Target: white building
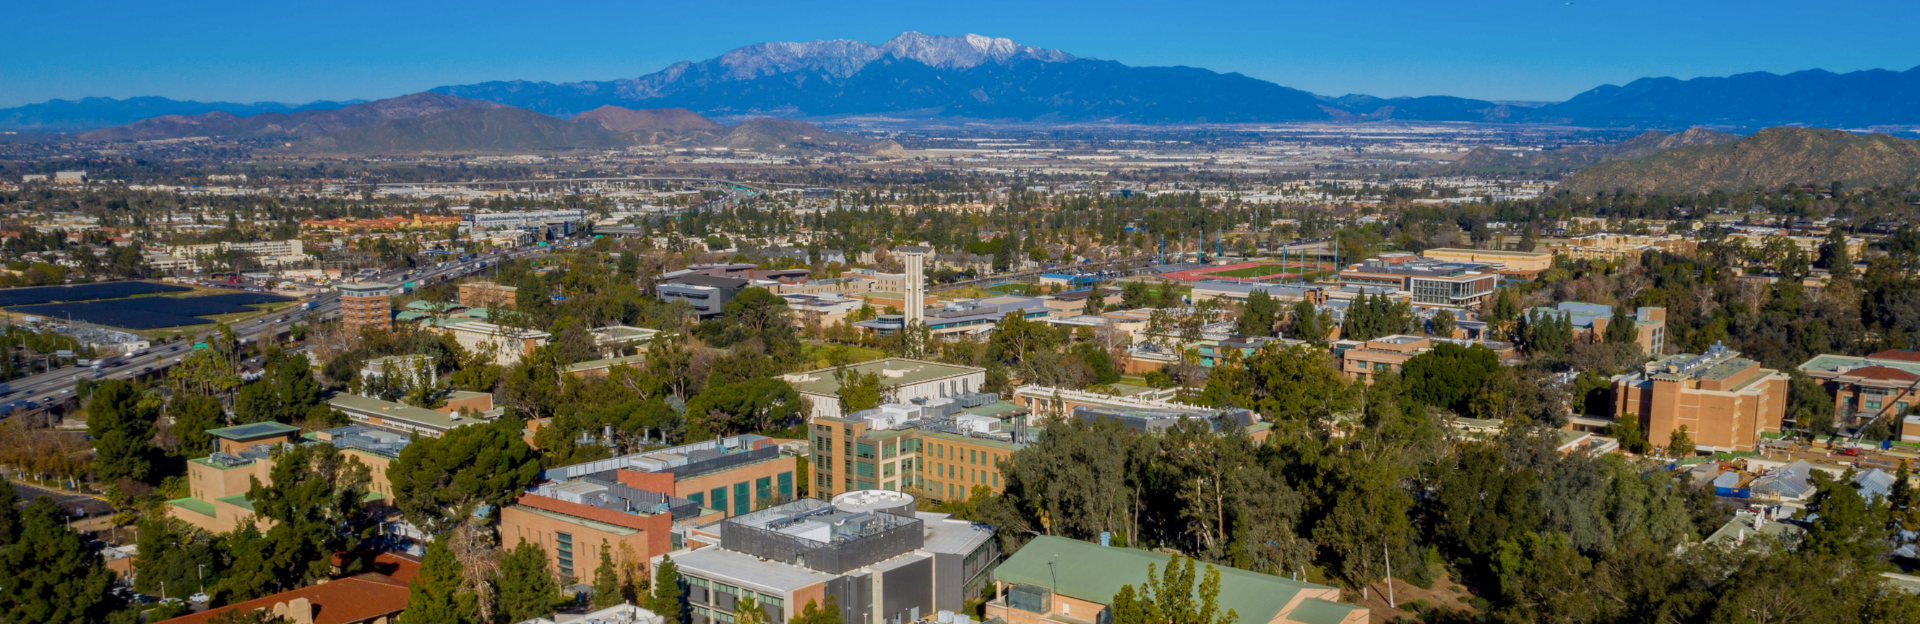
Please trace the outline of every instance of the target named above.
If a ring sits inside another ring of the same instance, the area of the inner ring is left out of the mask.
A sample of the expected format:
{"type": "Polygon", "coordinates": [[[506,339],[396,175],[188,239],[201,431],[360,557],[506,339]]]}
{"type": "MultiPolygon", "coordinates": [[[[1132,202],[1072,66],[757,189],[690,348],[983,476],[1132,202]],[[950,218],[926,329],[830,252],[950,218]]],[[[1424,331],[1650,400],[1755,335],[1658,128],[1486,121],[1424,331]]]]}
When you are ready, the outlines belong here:
{"type": "Polygon", "coordinates": [[[496,365],[511,367],[538,348],[548,343],[551,334],[542,331],[516,329],[483,322],[473,321],[451,325],[445,329],[462,348],[474,353],[489,356],[496,365]]]}

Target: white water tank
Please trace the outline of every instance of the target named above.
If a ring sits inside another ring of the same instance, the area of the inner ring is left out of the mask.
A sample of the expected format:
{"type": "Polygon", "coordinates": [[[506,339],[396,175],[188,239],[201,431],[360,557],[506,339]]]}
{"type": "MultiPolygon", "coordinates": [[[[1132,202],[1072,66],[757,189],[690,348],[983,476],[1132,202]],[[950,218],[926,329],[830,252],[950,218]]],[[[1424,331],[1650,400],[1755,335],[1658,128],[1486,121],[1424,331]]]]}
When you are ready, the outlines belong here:
{"type": "Polygon", "coordinates": [[[885,513],[906,517],[913,517],[915,506],[915,498],[909,494],[888,490],[861,490],[844,493],[836,496],[830,502],[837,509],[850,513],[871,512],[885,513]]]}

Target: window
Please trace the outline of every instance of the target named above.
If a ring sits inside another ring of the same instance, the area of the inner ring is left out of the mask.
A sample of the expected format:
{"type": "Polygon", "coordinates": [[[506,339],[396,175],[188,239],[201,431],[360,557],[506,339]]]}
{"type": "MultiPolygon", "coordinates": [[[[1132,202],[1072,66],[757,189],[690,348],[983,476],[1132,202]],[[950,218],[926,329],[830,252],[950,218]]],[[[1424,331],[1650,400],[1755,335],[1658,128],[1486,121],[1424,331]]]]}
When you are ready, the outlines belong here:
{"type": "Polygon", "coordinates": [[[709,496],[712,503],[711,508],[725,512],[728,507],[728,490],[724,486],[710,490],[709,496]]]}
{"type": "Polygon", "coordinates": [[[751,512],[751,500],[749,496],[749,484],[743,481],[733,485],[733,515],[741,515],[751,512]]]}
{"type": "Polygon", "coordinates": [[[705,507],[705,493],[691,493],[687,498],[701,507],[705,507]]]}
{"type": "Polygon", "coordinates": [[[773,477],[760,477],[755,482],[755,499],[759,501],[770,501],[773,497],[773,477]]]}
{"type": "Polygon", "coordinates": [[[556,532],[556,553],[561,575],[565,577],[574,577],[574,568],[572,536],[565,532],[556,532]]]}
{"type": "MultiPolygon", "coordinates": [[[[792,500],[794,495],[794,481],[792,472],[781,472],[776,477],[776,483],[778,496],[780,500],[792,500]]],[[[827,485],[826,481],[823,477],[822,482],[823,489],[827,485]]]]}

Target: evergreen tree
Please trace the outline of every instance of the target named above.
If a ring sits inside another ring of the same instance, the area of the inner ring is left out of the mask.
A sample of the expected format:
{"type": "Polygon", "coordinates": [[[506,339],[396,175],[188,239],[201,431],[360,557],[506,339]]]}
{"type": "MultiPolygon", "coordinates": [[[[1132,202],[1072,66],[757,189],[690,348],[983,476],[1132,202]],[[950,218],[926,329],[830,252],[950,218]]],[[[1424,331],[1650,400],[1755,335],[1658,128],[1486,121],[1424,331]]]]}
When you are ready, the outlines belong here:
{"type": "Polygon", "coordinates": [[[247,496],[259,515],[275,522],[265,534],[263,549],[267,575],[277,590],[329,578],[332,573],[332,555],[353,550],[372,533],[364,514],[369,474],[368,468],[330,444],[308,444],[275,453],[270,486],[254,479],[247,496]]]}
{"type": "Polygon", "coordinates": [[[604,609],[621,603],[623,599],[618,573],[609,544],[604,539],[599,550],[600,559],[594,574],[592,603],[595,609],[604,609]]]}
{"type": "Polygon", "coordinates": [[[1627,344],[1634,343],[1637,338],[1634,315],[1629,312],[1629,307],[1623,304],[1613,306],[1613,310],[1604,335],[1604,342],[1611,344],[1627,344]]]}
{"type": "Polygon", "coordinates": [[[508,551],[501,559],[495,576],[496,598],[495,616],[500,624],[520,622],[551,614],[559,600],[559,589],[550,572],[547,554],[539,544],[523,541],[519,545],[508,551]]]}
{"type": "Polygon", "coordinates": [[[88,405],[88,431],[95,449],[95,477],[103,482],[125,478],[144,482],[151,475],[153,458],[158,453],[151,441],[156,431],[157,409],[141,400],[143,392],[130,381],[109,379],[96,388],[88,405]]]}
{"type": "Polygon", "coordinates": [[[670,556],[663,556],[661,562],[655,571],[652,594],[648,601],[647,608],[665,619],[666,624],[679,624],[684,621],[682,592],[680,576],[670,556]]]}
{"type": "Polygon", "coordinates": [[[1086,315],[1098,315],[1103,313],[1105,305],[1104,297],[1101,286],[1095,284],[1091,289],[1082,311],[1086,315]]]}
{"type": "Polygon", "coordinates": [[[1447,338],[1452,338],[1457,328],[1456,319],[1453,313],[1447,310],[1439,310],[1431,320],[1431,334],[1436,337],[1447,338]]]}
{"type": "Polygon", "coordinates": [[[493,423],[455,428],[439,438],[421,438],[410,443],[390,466],[386,476],[392,482],[395,505],[417,526],[435,534],[450,531],[463,519],[471,516],[481,504],[497,509],[509,503],[536,477],[540,469],[537,453],[522,439],[519,422],[502,420],[493,423]]]}
{"type": "Polygon", "coordinates": [[[38,497],[18,517],[19,532],[0,555],[0,621],[12,624],[63,624],[73,622],[105,622],[124,605],[109,592],[114,580],[100,556],[88,546],[87,539],[66,525],[66,515],[49,497],[38,497]]]}
{"type": "Polygon", "coordinates": [[[206,430],[222,427],[226,412],[218,400],[204,395],[189,394],[175,397],[166,408],[173,420],[173,429],[180,445],[180,451],[190,457],[203,457],[215,449],[213,436],[206,434],[206,430]]]}
{"type": "Polygon", "coordinates": [[[1671,432],[1668,448],[1671,454],[1678,458],[1690,457],[1694,455],[1696,446],[1688,433],[1686,425],[1682,425],[1671,432]]]}
{"type": "Polygon", "coordinates": [[[474,596],[470,593],[460,591],[464,568],[451,551],[445,539],[432,541],[415,577],[410,584],[409,596],[406,608],[397,620],[397,624],[480,624],[474,596]]]}
{"type": "Polygon", "coordinates": [[[1257,288],[1249,294],[1244,310],[1237,323],[1236,332],[1243,336],[1272,336],[1272,328],[1277,319],[1279,311],[1279,304],[1263,290],[1257,288]]]}
{"type": "Polygon", "coordinates": [[[1810,475],[1816,493],[1808,500],[1807,509],[1817,517],[1809,526],[1803,545],[1808,552],[1846,557],[1864,561],[1874,557],[1884,550],[1888,532],[1885,501],[1869,501],[1859,493],[1853,481],[1857,473],[1849,469],[1837,480],[1821,470],[1810,475]]]}
{"type": "Polygon", "coordinates": [[[1823,267],[1827,269],[1832,279],[1843,280],[1853,278],[1853,260],[1850,255],[1847,244],[1846,235],[1840,228],[1835,227],[1830,230],[1826,239],[1819,248],[1820,260],[1823,267]]]}

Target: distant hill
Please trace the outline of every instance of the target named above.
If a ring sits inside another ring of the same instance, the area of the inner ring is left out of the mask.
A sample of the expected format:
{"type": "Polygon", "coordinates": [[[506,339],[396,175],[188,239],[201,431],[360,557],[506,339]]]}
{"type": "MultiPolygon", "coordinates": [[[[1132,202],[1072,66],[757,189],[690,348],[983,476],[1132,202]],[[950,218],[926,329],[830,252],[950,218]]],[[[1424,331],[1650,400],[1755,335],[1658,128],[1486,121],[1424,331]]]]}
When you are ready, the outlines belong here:
{"type": "Polygon", "coordinates": [[[312,110],[289,113],[265,113],[244,117],[220,111],[194,115],[169,115],[148,119],[124,126],[81,133],[78,138],[89,141],[151,140],[199,136],[214,136],[236,138],[305,138],[321,136],[336,131],[463,108],[495,109],[504,108],[501,104],[437,94],[422,93],[346,106],[332,110],[312,110]]]}
{"type": "Polygon", "coordinates": [[[357,99],[343,102],[319,101],[296,105],[273,102],[250,103],[180,101],[162,97],[148,96],[122,99],[93,97],[71,100],[58,99],[0,110],[0,131],[74,132],[123,125],[146,119],[170,115],[200,115],[213,112],[222,112],[237,116],[250,116],[265,113],[292,113],[310,110],[330,110],[361,102],[357,99]]]}
{"type": "Polygon", "coordinates": [[[1501,150],[1489,147],[1477,147],[1447,167],[1453,170],[1543,173],[1565,173],[1602,162],[1640,157],[1679,147],[1725,143],[1737,140],[1739,136],[1696,128],[1674,134],[1651,131],[1617,144],[1572,146],[1548,151],[1523,151],[1501,150]]]}
{"type": "Polygon", "coordinates": [[[654,132],[681,133],[693,131],[718,131],[722,129],[721,125],[684,108],[674,108],[634,110],[611,105],[606,105],[573,117],[572,121],[596,124],[606,129],[621,132],[650,133],[654,132]]]}
{"type": "Polygon", "coordinates": [[[1901,72],[1877,69],[1839,74],[1817,69],[1780,75],[1764,72],[1683,80],[1672,78],[1642,78],[1622,86],[1606,85],[1584,92],[1565,102],[1532,109],[1532,118],[1543,121],[1560,121],[1578,125],[1663,128],[1709,125],[1749,128],[1790,125],[1859,129],[1882,125],[1920,125],[1920,66],[1901,72]]]}
{"type": "Polygon", "coordinates": [[[1636,158],[1606,162],[1587,167],[1562,180],[1556,188],[1583,194],[1621,189],[1650,193],[1693,193],[1717,189],[1774,188],[1790,184],[1826,185],[1836,181],[1851,185],[1911,184],[1920,181],[1920,143],[1880,134],[1861,135],[1835,130],[1791,128],[1770,128],[1733,142],[1682,147],[1636,158]]]}
{"type": "Polygon", "coordinates": [[[345,129],[301,141],[283,151],[290,153],[356,154],[489,153],[551,151],[578,149],[620,149],[636,144],[633,134],[610,131],[592,124],[571,122],[524,109],[497,107],[465,107],[345,129]]]}

